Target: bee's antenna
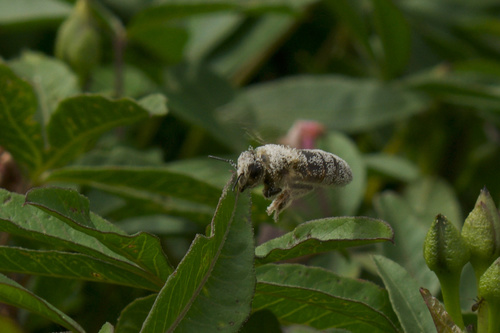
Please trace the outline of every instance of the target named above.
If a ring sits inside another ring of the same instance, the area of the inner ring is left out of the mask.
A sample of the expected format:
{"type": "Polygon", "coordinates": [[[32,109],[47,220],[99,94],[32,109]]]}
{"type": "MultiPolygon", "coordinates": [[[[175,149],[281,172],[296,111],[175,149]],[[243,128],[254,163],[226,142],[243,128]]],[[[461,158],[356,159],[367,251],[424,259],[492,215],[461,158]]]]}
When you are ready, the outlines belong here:
{"type": "Polygon", "coordinates": [[[236,169],[237,169],[237,165],[234,161],[229,159],[225,159],[220,157],[209,155],[208,157],[213,159],[222,161],[228,163],[236,169]]]}

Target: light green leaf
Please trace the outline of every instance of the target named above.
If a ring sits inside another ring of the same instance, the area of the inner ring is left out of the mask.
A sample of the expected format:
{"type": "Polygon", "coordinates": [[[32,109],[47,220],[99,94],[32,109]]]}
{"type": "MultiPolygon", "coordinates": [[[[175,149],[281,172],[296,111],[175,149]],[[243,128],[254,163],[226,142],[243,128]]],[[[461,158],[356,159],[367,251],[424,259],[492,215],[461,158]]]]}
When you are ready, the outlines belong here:
{"type": "Polygon", "coordinates": [[[11,305],[19,308],[24,309],[42,316],[74,332],[77,332],[86,333],[81,326],[68,316],[44,300],[32,293],[16,282],[1,274],[0,275],[0,302],[11,305]]]}
{"type": "Polygon", "coordinates": [[[220,189],[179,172],[174,172],[164,168],[122,167],[71,167],[58,169],[47,175],[46,182],[69,182],[84,185],[88,185],[115,193],[122,194],[126,197],[133,197],[155,199],[154,196],[170,196],[215,206],[220,193],[220,189]]]}
{"type": "Polygon", "coordinates": [[[383,153],[375,153],[364,156],[364,160],[368,168],[387,177],[406,182],[416,181],[420,175],[418,168],[415,164],[404,158],[383,153]]]}
{"type": "Polygon", "coordinates": [[[32,250],[12,247],[0,246],[0,260],[2,263],[0,269],[5,272],[13,272],[34,275],[41,275],[53,277],[75,279],[116,284],[137,288],[142,288],[156,291],[160,289],[159,285],[140,275],[134,274],[135,272],[84,254],[63,252],[59,251],[50,251],[32,250]]]}
{"type": "Polygon", "coordinates": [[[250,206],[249,196],[246,192],[235,198],[235,192],[229,190],[231,181],[226,186],[215,214],[208,236],[197,235],[189,250],[175,271],[170,277],[158,296],[140,332],[154,333],[159,332],[230,332],[237,331],[250,312],[250,307],[255,285],[255,275],[253,265],[253,255],[254,245],[252,228],[248,219],[250,206]]]}
{"type": "Polygon", "coordinates": [[[112,325],[108,322],[106,322],[101,328],[98,333],[114,333],[115,331],[113,325],[112,325]]]}
{"type": "Polygon", "coordinates": [[[116,325],[116,333],[135,333],[140,332],[141,328],[151,309],[156,299],[157,294],[153,294],[142,298],[139,298],[135,300],[122,310],[120,316],[116,325]]]}
{"type": "Polygon", "coordinates": [[[9,62],[9,66],[20,76],[28,80],[34,88],[37,94],[39,105],[39,112],[38,117],[40,124],[47,124],[50,118],[51,114],[55,111],[58,104],[62,99],[75,95],[80,91],[76,75],[71,71],[65,63],[57,59],[49,57],[40,53],[25,51],[21,57],[9,62]]]}
{"type": "Polygon", "coordinates": [[[60,219],[71,227],[92,237],[98,240],[104,245],[113,251],[130,260],[153,276],[157,278],[157,282],[164,281],[173,270],[163,252],[160,241],[157,237],[146,233],[140,233],[133,236],[129,236],[116,232],[116,227],[111,228],[106,225],[112,225],[94,215],[94,218],[90,221],[88,207],[88,199],[82,196],[74,190],[58,188],[37,188],[29,191],[26,196],[26,203],[38,207],[52,215],[60,219]]]}
{"type": "Polygon", "coordinates": [[[0,133],[0,145],[10,152],[16,161],[31,171],[33,171],[39,167],[42,162],[42,153],[43,145],[41,127],[34,119],[37,106],[37,102],[35,94],[32,87],[26,82],[18,78],[7,66],[0,64],[0,123],[2,126],[0,133]]]}
{"type": "Polygon", "coordinates": [[[34,1],[30,0],[18,0],[14,1],[4,0],[0,0],[0,26],[9,26],[22,25],[28,23],[43,23],[53,25],[54,20],[62,20],[70,13],[71,9],[70,5],[60,1],[52,0],[38,0],[34,1]]]}
{"type": "Polygon", "coordinates": [[[396,313],[405,332],[408,333],[434,332],[435,330],[432,319],[426,306],[419,292],[419,286],[415,280],[407,273],[405,269],[396,263],[382,256],[376,255],[374,259],[380,275],[389,294],[393,308],[396,313]]]}
{"type": "Polygon", "coordinates": [[[128,99],[112,100],[106,98],[98,95],[80,95],[62,101],[52,116],[47,128],[47,133],[51,149],[48,154],[47,161],[45,164],[45,169],[50,169],[55,167],[62,166],[73,159],[84,151],[88,144],[110,129],[120,126],[130,125],[146,119],[150,116],[149,112],[133,100],[128,99]]]}
{"type": "Polygon", "coordinates": [[[305,119],[318,121],[331,129],[352,132],[364,131],[382,125],[396,122],[423,111],[427,106],[427,99],[422,95],[403,89],[396,84],[387,84],[370,79],[356,79],[340,76],[297,76],[251,86],[244,91],[239,99],[227,107],[227,112],[242,112],[250,106],[255,114],[258,129],[265,135],[276,137],[285,133],[293,124],[296,119],[305,119]]]}
{"type": "Polygon", "coordinates": [[[393,241],[393,233],[392,229],[386,222],[366,217],[337,217],[311,221],[301,224],[292,231],[282,236],[278,237],[258,246],[255,250],[256,260],[256,264],[262,264],[272,262],[281,261],[293,258],[351,247],[387,241],[393,241]]]}
{"type": "Polygon", "coordinates": [[[404,16],[391,0],[371,0],[374,7],[373,15],[375,28],[378,32],[384,52],[382,64],[386,78],[392,78],[400,74],[405,68],[410,57],[411,43],[411,33],[410,28],[404,16]]]}
{"type": "Polygon", "coordinates": [[[155,93],[157,94],[152,94],[142,98],[138,102],[138,104],[148,111],[152,115],[160,115],[158,116],[166,115],[168,111],[167,108],[167,98],[163,94],[155,93]]]}

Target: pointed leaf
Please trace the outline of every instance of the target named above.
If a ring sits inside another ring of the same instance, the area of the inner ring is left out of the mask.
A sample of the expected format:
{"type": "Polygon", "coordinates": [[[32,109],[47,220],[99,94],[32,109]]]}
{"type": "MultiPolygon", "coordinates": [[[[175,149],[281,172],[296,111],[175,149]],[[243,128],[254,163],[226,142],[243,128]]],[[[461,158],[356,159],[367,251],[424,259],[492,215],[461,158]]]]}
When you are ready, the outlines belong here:
{"type": "Polygon", "coordinates": [[[374,7],[373,17],[374,15],[374,25],[378,32],[382,45],[384,53],[384,57],[382,65],[385,72],[385,76],[389,78],[393,78],[402,72],[407,64],[410,57],[411,41],[410,28],[402,13],[391,0],[371,0],[374,7]]]}
{"type": "Polygon", "coordinates": [[[40,125],[33,118],[35,114],[37,106],[37,100],[32,87],[26,82],[18,78],[7,66],[0,64],[0,122],[1,126],[0,137],[0,145],[12,154],[16,161],[32,171],[38,168],[42,161],[42,154],[43,144],[40,125]]]}
{"type": "Polygon", "coordinates": [[[51,149],[49,153],[45,168],[50,169],[58,166],[62,166],[83,152],[87,144],[109,130],[116,127],[134,124],[149,117],[149,112],[135,101],[129,99],[111,100],[98,95],[81,95],[66,99],[60,103],[57,109],[53,114],[47,126],[47,133],[51,149]]]}
{"type": "Polygon", "coordinates": [[[68,316],[44,300],[32,293],[16,282],[1,274],[0,275],[0,302],[33,312],[46,318],[74,332],[79,332],[83,333],[85,332],[82,327],[68,316]]]}
{"type": "Polygon", "coordinates": [[[142,326],[150,311],[157,297],[157,294],[153,294],[142,298],[139,298],[135,300],[122,310],[120,316],[116,325],[116,333],[136,333],[140,331],[142,326]]]}
{"type": "Polygon", "coordinates": [[[228,191],[232,182],[230,181],[225,188],[212,223],[209,236],[198,235],[193,242],[188,252],[183,259],[160,292],[150,313],[143,326],[141,332],[151,333],[164,332],[236,332],[250,313],[250,307],[255,284],[255,274],[253,266],[253,234],[251,225],[248,220],[250,206],[249,193],[244,193],[237,197],[233,191],[228,191]]]}
{"type": "Polygon", "coordinates": [[[67,182],[92,186],[128,197],[149,198],[153,200],[155,195],[170,196],[215,206],[220,193],[220,189],[207,183],[195,179],[180,172],[174,172],[164,168],[117,167],[70,167],[58,169],[49,174],[45,180],[48,182],[67,182]]]}
{"type": "Polygon", "coordinates": [[[116,227],[109,228],[110,224],[94,215],[94,219],[89,220],[88,199],[84,197],[74,190],[59,188],[36,188],[29,191],[26,196],[26,203],[40,208],[50,214],[60,219],[71,227],[96,239],[113,251],[130,260],[156,277],[161,281],[165,281],[172,270],[162,249],[160,241],[157,237],[146,233],[140,233],[133,236],[129,236],[116,232],[116,227]],[[100,228],[98,229],[93,228],[91,224],[100,228]]]}
{"type": "Polygon", "coordinates": [[[335,218],[329,218],[311,221],[301,224],[292,231],[282,236],[271,240],[255,248],[256,264],[262,264],[290,259],[293,258],[351,247],[386,241],[393,241],[393,232],[391,227],[384,221],[365,217],[339,217],[335,218]]]}
{"type": "Polygon", "coordinates": [[[155,291],[159,290],[159,286],[148,279],[120,267],[92,257],[87,255],[57,251],[51,251],[31,250],[19,248],[0,246],[0,259],[1,263],[0,270],[7,272],[12,272],[35,275],[41,275],[62,278],[68,278],[124,285],[132,287],[148,289],[155,291]]]}
{"type": "MultiPolygon", "coordinates": [[[[302,288],[322,292],[329,295],[333,298],[338,298],[337,301],[342,302],[361,302],[368,306],[373,312],[372,316],[377,318],[381,325],[394,326],[388,331],[392,331],[399,325],[398,320],[391,306],[387,291],[376,285],[371,282],[339,276],[332,272],[321,268],[312,267],[296,264],[268,264],[258,267],[256,270],[258,284],[265,283],[281,286],[294,287],[302,288]]],[[[314,309],[318,304],[312,304],[303,306],[300,311],[303,318],[309,317],[308,323],[316,323],[312,327],[330,327],[333,313],[322,318],[315,318],[319,315],[314,309]]],[[[269,295],[263,295],[257,294],[254,300],[254,306],[264,299],[271,304],[275,303],[278,299],[274,299],[269,295]]],[[[341,311],[342,315],[349,316],[349,311],[346,306],[345,311],[341,311]]],[[[285,321],[296,323],[301,323],[292,319],[285,319],[285,321]]],[[[366,321],[366,317],[360,317],[359,320],[363,322],[366,321]]],[[[353,311],[352,316],[355,317],[359,315],[353,311]]],[[[342,327],[342,324],[339,326],[334,325],[333,327],[342,327]]],[[[362,331],[355,328],[353,331],[362,331]]],[[[279,313],[284,313],[280,309],[279,313]]],[[[371,311],[366,309],[367,312],[371,311]]]]}
{"type": "MultiPolygon", "coordinates": [[[[48,214],[37,208],[25,204],[25,197],[14,193],[10,193],[6,190],[0,189],[0,201],[2,204],[0,211],[0,231],[46,243],[54,247],[66,248],[101,259],[127,269],[132,270],[139,274],[145,274],[134,264],[125,258],[110,250],[94,238],[72,228],[62,221],[48,214]]],[[[95,221],[99,225],[104,223],[96,218],[95,221]]]]}
{"type": "Polygon", "coordinates": [[[393,308],[396,313],[405,332],[409,333],[416,332],[431,332],[435,331],[432,319],[426,306],[419,293],[419,287],[415,280],[406,272],[404,268],[387,258],[378,255],[373,257],[380,275],[389,294],[393,308]]]}

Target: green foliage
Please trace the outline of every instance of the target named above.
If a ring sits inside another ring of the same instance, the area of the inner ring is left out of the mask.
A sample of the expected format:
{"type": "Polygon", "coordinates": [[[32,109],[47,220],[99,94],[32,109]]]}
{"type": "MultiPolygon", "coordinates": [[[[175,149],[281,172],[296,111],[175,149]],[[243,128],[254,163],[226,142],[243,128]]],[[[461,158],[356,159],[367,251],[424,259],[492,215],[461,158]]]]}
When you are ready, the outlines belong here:
{"type": "Polygon", "coordinates": [[[481,332],[497,332],[498,286],[497,202],[500,194],[499,163],[500,58],[497,4],[491,1],[476,2],[369,0],[182,1],[52,0],[0,0],[0,321],[0,331],[148,332],[281,332],[432,332],[454,332],[473,324],[481,332]],[[235,160],[245,148],[280,141],[301,148],[316,147],[338,155],[350,164],[354,180],[344,188],[317,188],[312,194],[295,200],[281,215],[277,226],[265,212],[269,203],[258,188],[235,194],[232,165],[208,159],[207,154],[235,160]],[[461,256],[453,280],[438,279],[426,265],[421,248],[436,214],[447,226],[435,225],[427,255],[448,262],[447,253],[457,253],[443,236],[445,228],[470,243],[472,268],[461,256]],[[462,230],[463,217],[485,183],[493,195],[473,210],[462,230]],[[486,249],[483,258],[472,250],[480,245],[486,249]],[[434,297],[441,291],[445,307],[434,297]],[[303,120],[315,130],[308,133],[303,120]],[[473,313],[468,311],[477,295],[473,313]]]}

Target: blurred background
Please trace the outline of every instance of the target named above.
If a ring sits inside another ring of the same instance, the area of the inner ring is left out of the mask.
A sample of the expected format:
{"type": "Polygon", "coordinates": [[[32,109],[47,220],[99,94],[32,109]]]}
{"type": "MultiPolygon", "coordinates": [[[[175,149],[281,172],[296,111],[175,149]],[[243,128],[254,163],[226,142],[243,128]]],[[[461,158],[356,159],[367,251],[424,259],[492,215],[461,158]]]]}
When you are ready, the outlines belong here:
{"type": "MultiPolygon", "coordinates": [[[[447,216],[459,229],[484,185],[497,203],[500,198],[500,131],[500,5],[494,0],[349,0],[202,1],[134,0],[66,1],[62,0],[0,0],[0,55],[3,62],[34,86],[42,109],[53,110],[61,98],[82,93],[95,93],[114,98],[140,98],[155,93],[164,94],[169,114],[115,130],[97,140],[71,165],[161,167],[188,175],[220,189],[231,176],[231,165],[206,158],[208,154],[234,159],[250,146],[281,142],[300,148],[317,147],[341,156],[353,168],[354,182],[342,189],[320,189],[297,201],[283,213],[277,226],[264,212],[268,203],[256,188],[252,215],[258,237],[264,240],[307,220],[331,216],[362,215],[385,219],[395,229],[395,245],[386,245],[340,254],[331,253],[307,259],[308,264],[326,267],[341,274],[377,280],[367,253],[380,252],[402,264],[421,284],[436,294],[440,285],[422,261],[422,243],[428,228],[438,212],[447,216]]],[[[174,263],[179,262],[196,233],[203,232],[213,213],[213,197],[205,204],[173,199],[159,204],[144,197],[126,197],[102,188],[82,185],[79,189],[90,199],[92,210],[130,232],[149,231],[162,237],[166,251],[174,263]]],[[[139,293],[128,289],[74,281],[57,296],[61,307],[72,309],[80,322],[90,321],[91,315],[112,318],[139,293]],[[103,295],[112,300],[105,311],[99,305],[103,295]]],[[[20,172],[13,184],[3,180],[2,187],[23,192],[33,182],[20,172]]],[[[469,309],[477,292],[464,287],[463,308],[469,309]]],[[[39,290],[49,290],[43,283],[54,285],[39,278],[39,290]]],[[[475,277],[466,269],[464,284],[475,277]]],[[[34,329],[44,325],[32,320],[34,329]]],[[[42,294],[57,305],[58,300],[42,294]]]]}

